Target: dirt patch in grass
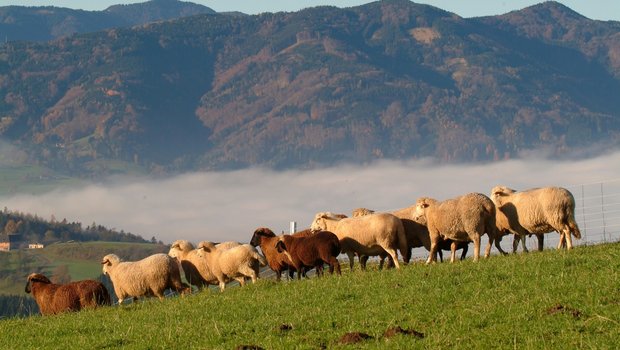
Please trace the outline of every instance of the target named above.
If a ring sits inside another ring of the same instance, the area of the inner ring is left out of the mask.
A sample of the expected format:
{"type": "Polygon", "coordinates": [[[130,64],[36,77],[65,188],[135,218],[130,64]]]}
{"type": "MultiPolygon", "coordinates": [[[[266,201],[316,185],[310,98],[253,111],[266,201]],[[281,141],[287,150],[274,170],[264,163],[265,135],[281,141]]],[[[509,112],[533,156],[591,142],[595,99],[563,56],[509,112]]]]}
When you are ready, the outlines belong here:
{"type": "Polygon", "coordinates": [[[288,331],[293,329],[293,326],[289,324],[281,324],[278,328],[278,330],[282,332],[283,331],[288,331]]]}
{"type": "Polygon", "coordinates": [[[404,329],[399,326],[395,326],[387,329],[384,333],[384,338],[390,338],[400,334],[412,336],[419,338],[424,338],[424,334],[415,330],[411,329],[404,329]]]}
{"type": "Polygon", "coordinates": [[[342,344],[355,344],[364,341],[368,339],[372,339],[373,337],[365,333],[359,332],[350,332],[345,334],[339,339],[339,343],[342,344]]]}
{"type": "Polygon", "coordinates": [[[571,315],[575,318],[579,318],[582,316],[582,312],[574,308],[566,306],[564,306],[560,304],[557,304],[552,307],[546,310],[548,315],[553,315],[559,313],[566,313],[571,315]]]}

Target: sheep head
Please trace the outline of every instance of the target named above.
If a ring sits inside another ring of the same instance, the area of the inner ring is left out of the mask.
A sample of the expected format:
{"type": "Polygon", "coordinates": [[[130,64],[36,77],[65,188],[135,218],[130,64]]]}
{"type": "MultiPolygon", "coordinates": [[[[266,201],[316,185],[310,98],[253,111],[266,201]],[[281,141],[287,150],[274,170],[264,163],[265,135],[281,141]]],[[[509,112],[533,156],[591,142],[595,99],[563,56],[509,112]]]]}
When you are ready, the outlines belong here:
{"type": "Polygon", "coordinates": [[[328,213],[317,213],[310,227],[311,232],[316,232],[324,230],[328,227],[325,221],[326,218],[328,213]]]}
{"type": "Polygon", "coordinates": [[[212,242],[207,241],[204,241],[200,242],[196,250],[198,251],[198,256],[200,257],[204,257],[207,253],[211,253],[215,251],[217,249],[215,244],[212,242]]]}
{"type": "Polygon", "coordinates": [[[435,205],[438,202],[435,199],[427,197],[421,197],[416,201],[415,210],[412,214],[413,214],[413,220],[417,222],[426,222],[426,209],[431,206],[435,205]]]}
{"type": "Polygon", "coordinates": [[[26,294],[31,292],[31,283],[34,282],[38,282],[42,283],[51,284],[51,281],[45,276],[41,274],[35,273],[31,273],[27,278],[27,283],[25,289],[26,294]]]}
{"type": "Polygon", "coordinates": [[[261,242],[261,237],[274,237],[276,236],[274,232],[268,228],[264,227],[260,227],[254,231],[253,235],[249,244],[255,247],[259,246],[261,242]]]}
{"type": "Polygon", "coordinates": [[[370,209],[364,208],[357,208],[352,211],[352,217],[356,217],[368,215],[376,213],[375,212],[375,211],[370,209]]]}
{"type": "Polygon", "coordinates": [[[502,205],[503,201],[502,197],[505,197],[510,195],[516,192],[514,189],[509,188],[505,186],[495,186],[491,191],[491,195],[490,197],[496,206],[502,205]]]}
{"type": "Polygon", "coordinates": [[[194,249],[194,247],[189,241],[185,240],[178,240],[174,241],[168,253],[168,255],[174,258],[180,259],[181,258],[187,253],[194,249]]]}
{"type": "Polygon", "coordinates": [[[104,275],[109,275],[109,272],[112,266],[120,262],[120,258],[117,255],[113,254],[109,254],[105,256],[104,257],[101,262],[102,266],[102,270],[104,275]]]}
{"type": "Polygon", "coordinates": [[[316,214],[314,219],[311,225],[310,229],[312,233],[328,230],[327,220],[338,221],[342,219],[347,218],[347,216],[343,214],[336,214],[329,212],[321,212],[316,214]]]}

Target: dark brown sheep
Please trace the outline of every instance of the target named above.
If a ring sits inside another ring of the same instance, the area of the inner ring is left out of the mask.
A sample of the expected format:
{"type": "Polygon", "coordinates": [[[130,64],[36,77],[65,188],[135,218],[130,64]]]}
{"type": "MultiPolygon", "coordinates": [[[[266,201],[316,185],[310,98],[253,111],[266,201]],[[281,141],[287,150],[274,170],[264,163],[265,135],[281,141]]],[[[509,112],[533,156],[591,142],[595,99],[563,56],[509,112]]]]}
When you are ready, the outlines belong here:
{"type": "Polygon", "coordinates": [[[270,228],[261,227],[255,230],[250,243],[254,247],[260,246],[262,252],[266,259],[269,266],[276,274],[277,281],[280,281],[282,272],[286,270],[290,270],[289,261],[285,254],[278,252],[275,246],[279,239],[270,228]]]}
{"type": "Polygon", "coordinates": [[[51,315],[71,311],[78,311],[84,308],[96,307],[106,305],[111,305],[111,300],[110,295],[106,288],[102,283],[92,280],[87,280],[77,281],[62,285],[52,283],[46,276],[37,273],[33,273],[28,276],[25,291],[27,293],[32,293],[42,315],[51,315]]]}
{"type": "Polygon", "coordinates": [[[301,274],[309,268],[316,268],[318,277],[322,275],[324,264],[329,264],[329,273],[333,274],[334,268],[340,276],[341,272],[340,265],[337,258],[341,251],[339,240],[337,236],[333,233],[328,231],[320,231],[312,235],[306,236],[283,235],[277,243],[275,248],[280,252],[284,252],[290,260],[291,263],[298,272],[298,279],[301,279],[301,274]]]}

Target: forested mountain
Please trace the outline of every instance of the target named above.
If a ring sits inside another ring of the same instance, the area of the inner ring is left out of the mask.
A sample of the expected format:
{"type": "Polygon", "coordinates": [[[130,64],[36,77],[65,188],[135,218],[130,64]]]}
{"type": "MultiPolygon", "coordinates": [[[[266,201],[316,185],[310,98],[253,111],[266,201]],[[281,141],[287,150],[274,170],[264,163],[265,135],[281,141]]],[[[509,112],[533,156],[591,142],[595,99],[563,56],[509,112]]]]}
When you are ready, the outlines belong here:
{"type": "Polygon", "coordinates": [[[15,41],[19,40],[34,41],[45,41],[78,33],[84,33],[98,31],[105,29],[119,27],[128,27],[161,20],[166,20],[193,15],[215,13],[211,8],[189,2],[184,2],[176,0],[152,0],[147,2],[127,5],[114,5],[102,11],[86,11],[48,6],[43,7],[6,6],[0,8],[0,40],[5,41],[15,41]]]}
{"type": "Polygon", "coordinates": [[[582,154],[620,145],[620,23],[589,20],[557,2],[547,2],[501,16],[465,19],[440,9],[403,0],[386,0],[352,8],[318,7],[291,13],[268,13],[252,16],[200,15],[135,27],[76,35],[45,43],[7,42],[0,50],[0,135],[28,153],[29,161],[78,174],[106,174],[105,162],[112,160],[135,164],[155,172],[208,169],[228,169],[259,165],[280,168],[308,168],[345,162],[362,163],[380,159],[403,159],[431,157],[447,162],[496,160],[516,157],[530,149],[544,149],[553,157],[582,154]]]}

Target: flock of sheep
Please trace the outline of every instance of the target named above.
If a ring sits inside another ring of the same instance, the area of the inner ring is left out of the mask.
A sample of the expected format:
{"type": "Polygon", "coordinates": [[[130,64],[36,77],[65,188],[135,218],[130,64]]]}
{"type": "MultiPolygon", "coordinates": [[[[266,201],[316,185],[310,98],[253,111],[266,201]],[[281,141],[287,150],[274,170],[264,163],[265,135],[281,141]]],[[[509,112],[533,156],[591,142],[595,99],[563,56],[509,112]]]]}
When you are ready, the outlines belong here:
{"type": "MultiPolygon", "coordinates": [[[[181,270],[188,283],[201,289],[210,285],[218,285],[223,292],[227,283],[236,280],[243,286],[246,279],[257,280],[260,266],[268,265],[275,272],[279,282],[282,272],[288,271],[291,278],[296,271],[298,279],[311,269],[316,269],[317,275],[322,275],[324,266],[328,264],[330,273],[341,273],[338,255],[347,254],[351,270],[357,255],[364,270],[369,256],[380,256],[380,269],[387,257],[388,264],[400,268],[398,250],[405,264],[410,261],[412,248],[423,247],[430,252],[426,264],[436,261],[442,250],[450,250],[452,263],[457,249],[463,249],[462,260],[465,256],[469,242],[474,242],[474,262],[479,259],[481,237],[486,234],[489,240],[484,257],[489,256],[493,244],[505,255],[499,243],[504,235],[514,234],[513,253],[517,250],[520,241],[525,252],[525,236],[537,235],[538,249],[543,250],[544,233],[556,231],[560,234],[559,248],[572,249],[572,236],[579,239],[581,235],[574,218],[575,202],[570,191],[559,187],[538,188],[519,192],[503,186],[498,186],[492,189],[490,198],[480,193],[471,193],[441,202],[427,197],[419,198],[415,205],[389,213],[378,213],[366,208],[354,209],[352,217],[328,212],[317,213],[309,229],[289,235],[276,235],[269,228],[256,228],[249,245],[236,242],[215,243],[204,241],[195,246],[185,240],[174,241],[168,254],[155,254],[136,262],[125,262],[113,253],[102,258],[103,273],[109,276],[120,304],[124,299],[154,296],[164,299],[164,290],[171,289],[182,294],[190,292],[192,287],[182,281],[181,270]]],[[[111,298],[105,286],[98,281],[86,280],[62,285],[54,284],[42,274],[30,274],[25,291],[33,295],[43,315],[52,314],[111,304],[111,298]]]]}

